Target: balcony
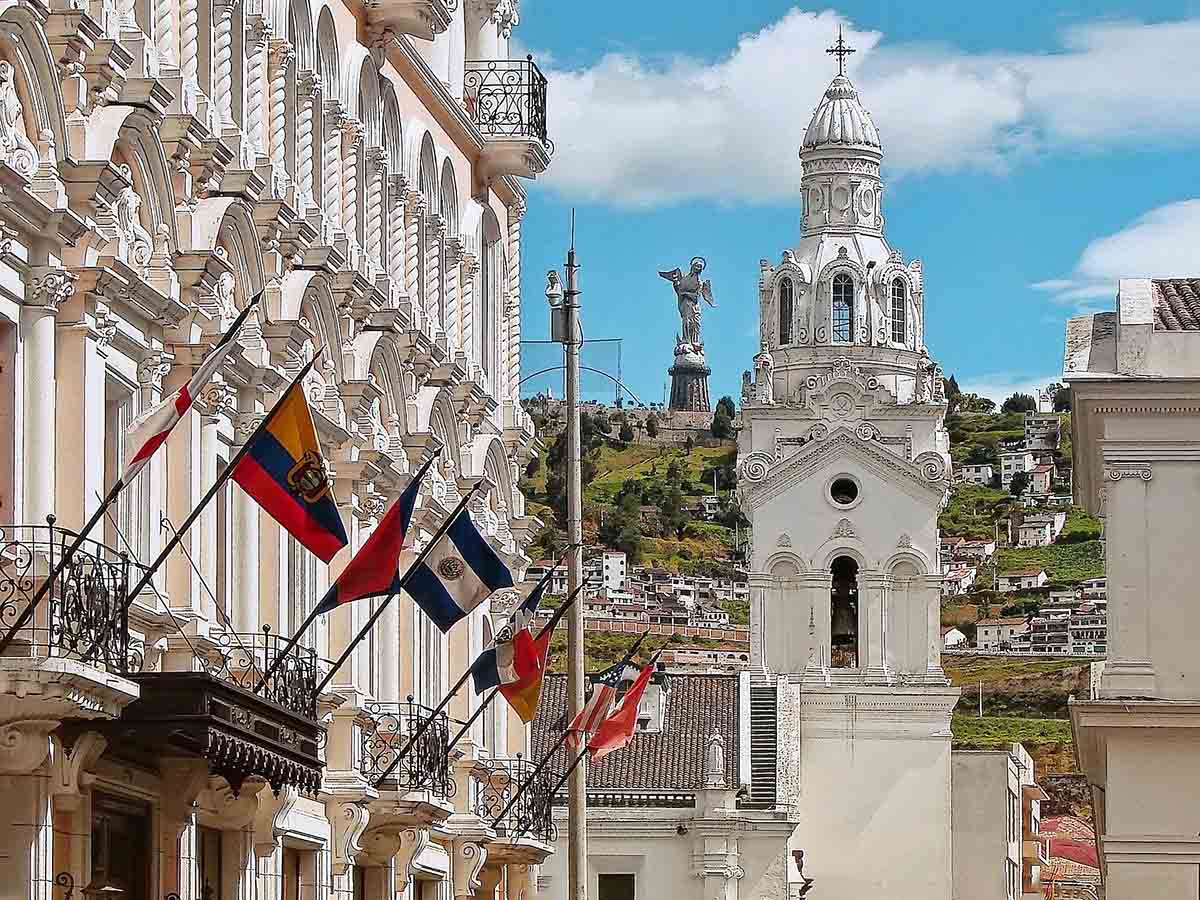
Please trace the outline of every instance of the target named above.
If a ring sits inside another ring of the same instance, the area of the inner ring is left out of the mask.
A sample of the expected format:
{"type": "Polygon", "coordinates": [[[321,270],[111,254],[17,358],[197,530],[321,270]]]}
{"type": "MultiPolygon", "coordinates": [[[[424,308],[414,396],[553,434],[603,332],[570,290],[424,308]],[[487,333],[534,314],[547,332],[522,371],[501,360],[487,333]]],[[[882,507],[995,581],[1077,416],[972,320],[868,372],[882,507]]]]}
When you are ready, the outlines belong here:
{"type": "Polygon", "coordinates": [[[448,801],[456,792],[449,756],[449,718],[441,712],[403,757],[399,756],[411,737],[432,714],[431,709],[414,701],[411,695],[406,702],[370,702],[364,709],[365,722],[360,729],[359,751],[359,768],[364,780],[379,792],[381,799],[372,803],[372,823],[393,820],[398,827],[435,824],[449,817],[453,810],[448,801]]]}
{"type": "Polygon", "coordinates": [[[508,863],[540,864],[550,853],[557,837],[557,831],[553,821],[551,792],[556,778],[548,768],[533,776],[535,765],[519,757],[514,759],[481,759],[476,761],[474,772],[475,794],[472,811],[489,827],[499,817],[495,825],[497,839],[489,845],[489,858],[508,863]],[[524,792],[517,794],[532,776],[533,781],[524,792]],[[517,801],[505,811],[515,796],[517,801]]]}
{"type": "Polygon", "coordinates": [[[469,115],[486,141],[479,160],[480,178],[485,185],[496,177],[511,176],[534,178],[546,170],[553,152],[553,145],[547,135],[547,80],[530,56],[523,60],[468,60],[465,65],[464,101],[469,115]]]}
{"type": "MultiPolygon", "coordinates": [[[[288,642],[286,638],[272,634],[269,624],[260,632],[220,632],[212,635],[218,650],[208,657],[208,671],[213,677],[253,692],[263,673],[273,665],[288,642]]],[[[259,693],[261,697],[272,702],[297,715],[313,720],[317,718],[316,688],[320,675],[316,652],[297,645],[283,660],[259,693]]]]}

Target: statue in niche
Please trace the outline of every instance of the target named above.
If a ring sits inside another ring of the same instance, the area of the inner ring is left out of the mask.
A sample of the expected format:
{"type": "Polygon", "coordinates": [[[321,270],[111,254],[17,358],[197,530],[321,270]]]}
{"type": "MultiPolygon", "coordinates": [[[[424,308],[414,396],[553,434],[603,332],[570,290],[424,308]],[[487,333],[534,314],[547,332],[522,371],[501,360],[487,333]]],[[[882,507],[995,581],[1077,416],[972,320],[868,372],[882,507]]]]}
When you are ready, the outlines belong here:
{"type": "Polygon", "coordinates": [[[930,357],[927,349],[923,349],[917,364],[917,385],[916,398],[917,402],[931,402],[935,394],[935,378],[938,367],[930,357]]]}
{"type": "Polygon", "coordinates": [[[774,363],[768,348],[768,341],[762,340],[760,352],[754,357],[756,396],[756,402],[762,404],[770,404],[774,402],[773,393],[773,379],[774,363]]]}
{"type": "Polygon", "coordinates": [[[237,315],[237,311],[234,297],[235,293],[235,276],[230,272],[226,271],[219,276],[214,291],[218,306],[218,310],[223,325],[232,321],[237,315]]]}
{"type": "Polygon", "coordinates": [[[122,164],[117,168],[128,183],[119,193],[113,203],[113,212],[118,232],[119,254],[132,266],[144,268],[149,264],[153,251],[153,241],[151,235],[141,224],[138,215],[142,200],[133,187],[132,168],[127,164],[122,164]]]}
{"type": "Polygon", "coordinates": [[[722,788],[726,786],[725,765],[725,743],[719,733],[714,732],[708,739],[705,754],[705,766],[704,775],[706,788],[722,788]]]}
{"type": "Polygon", "coordinates": [[[681,337],[677,339],[676,354],[685,353],[703,353],[703,345],[701,338],[701,298],[712,307],[717,307],[711,292],[711,282],[700,277],[706,267],[706,260],[699,256],[692,259],[689,271],[686,275],[678,268],[668,271],[660,271],[659,275],[673,284],[677,297],[678,310],[681,320],[681,337]]]}
{"type": "Polygon", "coordinates": [[[10,62],[0,60],[0,159],[26,178],[33,176],[37,162],[37,150],[26,134],[22,107],[16,88],[15,70],[10,62]]]}

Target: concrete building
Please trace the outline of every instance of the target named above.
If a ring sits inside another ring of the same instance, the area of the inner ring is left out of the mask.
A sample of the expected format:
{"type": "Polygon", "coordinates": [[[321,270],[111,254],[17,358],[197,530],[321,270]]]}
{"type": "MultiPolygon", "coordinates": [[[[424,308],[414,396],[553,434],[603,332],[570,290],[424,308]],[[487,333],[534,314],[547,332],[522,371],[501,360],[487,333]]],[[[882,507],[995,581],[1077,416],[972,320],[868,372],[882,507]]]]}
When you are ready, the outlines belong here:
{"type": "Polygon", "coordinates": [[[967,642],[967,637],[961,630],[956,627],[950,626],[943,626],[941,629],[943,645],[944,649],[954,649],[966,647],[967,642]]]}
{"type": "MultiPolygon", "coordinates": [[[[316,684],[381,601],[359,601],[322,616],[259,695],[249,690],[423,463],[439,454],[422,490],[413,526],[424,541],[469,485],[485,480],[470,509],[483,534],[519,577],[538,521],[526,514],[516,477],[539,444],[518,400],[523,183],[548,165],[544,79],[532,61],[507,58],[516,3],[449,2],[21,3],[0,8],[0,518],[0,618],[6,629],[122,466],[126,424],[180,387],[251,298],[262,299],[203,395],[51,589],[49,599],[0,661],[0,855],[6,860],[0,899],[42,899],[118,887],[126,898],[443,898],[534,897],[538,864],[550,851],[546,821],[518,841],[513,819],[491,828],[495,791],[522,771],[528,731],[498,705],[447,755],[449,718],[440,715],[402,766],[383,777],[404,739],[481,648],[484,617],[501,618],[507,603],[486,604],[446,637],[405,598],[392,604],[318,697],[316,684]],[[122,611],[131,579],[164,545],[160,514],[178,527],[295,374],[315,361],[304,385],[330,468],[323,474],[351,542],[326,568],[230,482],[210,504],[150,586],[122,611]]],[[[447,711],[465,721],[478,701],[464,690],[447,711]]]]}
{"type": "Polygon", "coordinates": [[[960,471],[963,481],[973,484],[984,486],[991,486],[995,476],[995,469],[993,465],[989,464],[966,464],[961,467],[960,471]]]}
{"type": "Polygon", "coordinates": [[[1049,861],[1047,842],[1040,834],[1040,802],[1048,797],[1036,782],[1033,762],[1022,744],[1012,744],[1009,749],[991,751],[957,750],[952,753],[953,821],[953,887],[954,897],[973,900],[1043,900],[1041,870],[1049,861]]]}
{"type": "Polygon", "coordinates": [[[627,584],[627,563],[626,554],[621,551],[606,550],[603,554],[602,563],[602,582],[604,588],[615,591],[625,591],[627,584]]]}
{"type": "Polygon", "coordinates": [[[1054,536],[1052,522],[1036,517],[1027,517],[1017,528],[1018,536],[1017,547],[1030,547],[1047,546],[1053,543],[1054,536]]]}
{"type": "Polygon", "coordinates": [[[1195,587],[1200,577],[1200,555],[1196,551],[1195,511],[1200,494],[1200,342],[1196,325],[1200,302],[1200,278],[1119,281],[1115,310],[1072,319],[1067,328],[1064,376],[1071,386],[1074,422],[1075,501],[1104,520],[1108,606],[1108,658],[1092,697],[1069,705],[1079,763],[1093,789],[1096,828],[1107,896],[1112,900],[1141,897],[1181,900],[1200,893],[1200,875],[1193,861],[1200,857],[1200,839],[1186,811],[1200,781],[1200,657],[1194,649],[1195,587]]]}
{"type": "Polygon", "coordinates": [[[885,238],[880,169],[883,153],[875,126],[850,81],[839,74],[821,98],[801,147],[803,210],[800,238],[772,261],[759,263],[760,345],[739,432],[739,491],[755,535],[750,563],[752,664],[764,670],[763,691],[775,699],[779,728],[778,803],[796,806],[800,821],[791,842],[823,897],[951,900],[950,715],[959,694],[942,673],[937,515],[952,480],[941,373],[925,346],[924,286],[920,261],[906,261],[885,238]]]}
{"type": "Polygon", "coordinates": [[[1003,573],[998,576],[998,591],[1003,592],[1011,592],[1023,590],[1035,590],[1045,585],[1048,581],[1048,577],[1044,569],[1029,569],[1003,573]]]}
{"type": "Polygon", "coordinates": [[[1033,454],[1027,449],[1005,451],[1000,453],[1001,473],[1001,485],[1003,489],[1008,490],[1014,475],[1019,472],[1030,473],[1035,467],[1035,459],[1033,454]]]}
{"type": "Polygon", "coordinates": [[[976,582],[977,570],[975,566],[958,566],[948,569],[943,578],[942,590],[943,596],[949,596],[963,594],[970,590],[976,582]]]}
{"type": "Polygon", "coordinates": [[[976,639],[975,644],[978,649],[990,649],[1001,650],[1008,649],[1016,636],[1026,633],[1029,627],[1027,618],[1022,616],[980,619],[976,624],[976,639]]]}
{"type": "Polygon", "coordinates": [[[1053,492],[1053,480],[1054,466],[1050,464],[1039,464],[1029,473],[1030,477],[1028,491],[1031,496],[1038,497],[1047,497],[1053,492]]]}
{"type": "Polygon", "coordinates": [[[1049,412],[1026,412],[1024,416],[1025,448],[1031,450],[1057,450],[1061,440],[1061,418],[1057,413],[1049,412]]]}

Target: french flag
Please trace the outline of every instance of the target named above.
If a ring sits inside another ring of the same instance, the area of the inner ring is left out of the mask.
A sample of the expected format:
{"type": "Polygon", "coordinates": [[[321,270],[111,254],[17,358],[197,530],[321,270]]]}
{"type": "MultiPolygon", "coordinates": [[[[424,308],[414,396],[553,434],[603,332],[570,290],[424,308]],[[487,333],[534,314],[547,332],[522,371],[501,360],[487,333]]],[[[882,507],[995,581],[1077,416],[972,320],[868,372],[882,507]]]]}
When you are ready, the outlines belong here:
{"type": "Polygon", "coordinates": [[[173,394],[135,418],[128,428],[125,439],[126,457],[122,481],[127,484],[136,476],[158,448],[165,442],[171,431],[192,406],[196,398],[218,370],[234,345],[237,332],[261,299],[261,292],[249,302],[217,344],[205,358],[190,380],[173,394]]]}
{"type": "Polygon", "coordinates": [[[406,591],[438,627],[444,633],[497,591],[513,587],[514,581],[511,572],[476,528],[465,508],[458,514],[443,538],[430,549],[424,561],[414,567],[404,586],[406,591]]]}

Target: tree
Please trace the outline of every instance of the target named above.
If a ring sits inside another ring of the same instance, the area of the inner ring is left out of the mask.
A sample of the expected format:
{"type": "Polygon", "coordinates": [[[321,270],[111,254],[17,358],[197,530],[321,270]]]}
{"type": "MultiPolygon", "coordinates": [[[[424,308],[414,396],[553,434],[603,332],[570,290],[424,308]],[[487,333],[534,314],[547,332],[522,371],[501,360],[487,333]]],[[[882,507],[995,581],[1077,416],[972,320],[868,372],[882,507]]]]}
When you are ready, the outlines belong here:
{"type": "Polygon", "coordinates": [[[716,407],[719,412],[723,408],[731,420],[736,417],[736,407],[733,400],[728,394],[719,399],[716,407]]]}
{"type": "Polygon", "coordinates": [[[642,536],[640,526],[641,486],[635,479],[628,479],[619,493],[616,506],[612,512],[606,516],[599,530],[600,541],[606,546],[625,552],[631,563],[640,561],[642,536]]]}
{"type": "Polygon", "coordinates": [[[1022,495],[1028,487],[1030,480],[1029,475],[1025,472],[1015,472],[1011,480],[1009,491],[1014,496],[1018,497],[1022,495]]]}
{"type": "Polygon", "coordinates": [[[626,421],[621,424],[618,435],[619,439],[622,443],[628,444],[634,440],[634,433],[630,424],[626,421]]]}
{"type": "Polygon", "coordinates": [[[967,454],[965,462],[970,465],[985,465],[989,464],[994,465],[998,462],[998,456],[994,447],[986,444],[975,444],[967,454]]]}
{"type": "Polygon", "coordinates": [[[948,405],[948,412],[953,413],[958,407],[962,393],[956,380],[955,376],[951,375],[948,379],[943,379],[944,391],[948,405]]]}
{"type": "Polygon", "coordinates": [[[1070,388],[1065,386],[1059,385],[1053,396],[1053,410],[1056,412],[1070,412],[1072,409],[1072,404],[1070,388]]]}
{"type": "Polygon", "coordinates": [[[1007,413],[1021,413],[1037,410],[1037,403],[1035,398],[1028,394],[1017,392],[1005,400],[1001,408],[1002,412],[1007,413]]]}
{"type": "Polygon", "coordinates": [[[530,458],[525,470],[525,476],[527,479],[531,479],[536,476],[541,467],[541,458],[539,454],[530,458]]]}
{"type": "Polygon", "coordinates": [[[688,517],[684,509],[683,494],[679,487],[673,485],[667,490],[660,508],[664,526],[674,531],[678,539],[682,539],[685,530],[688,523],[688,517]]]}
{"type": "Polygon", "coordinates": [[[657,437],[659,432],[659,428],[657,416],[652,414],[645,419],[645,427],[647,435],[649,438],[653,439],[657,437]]]}

